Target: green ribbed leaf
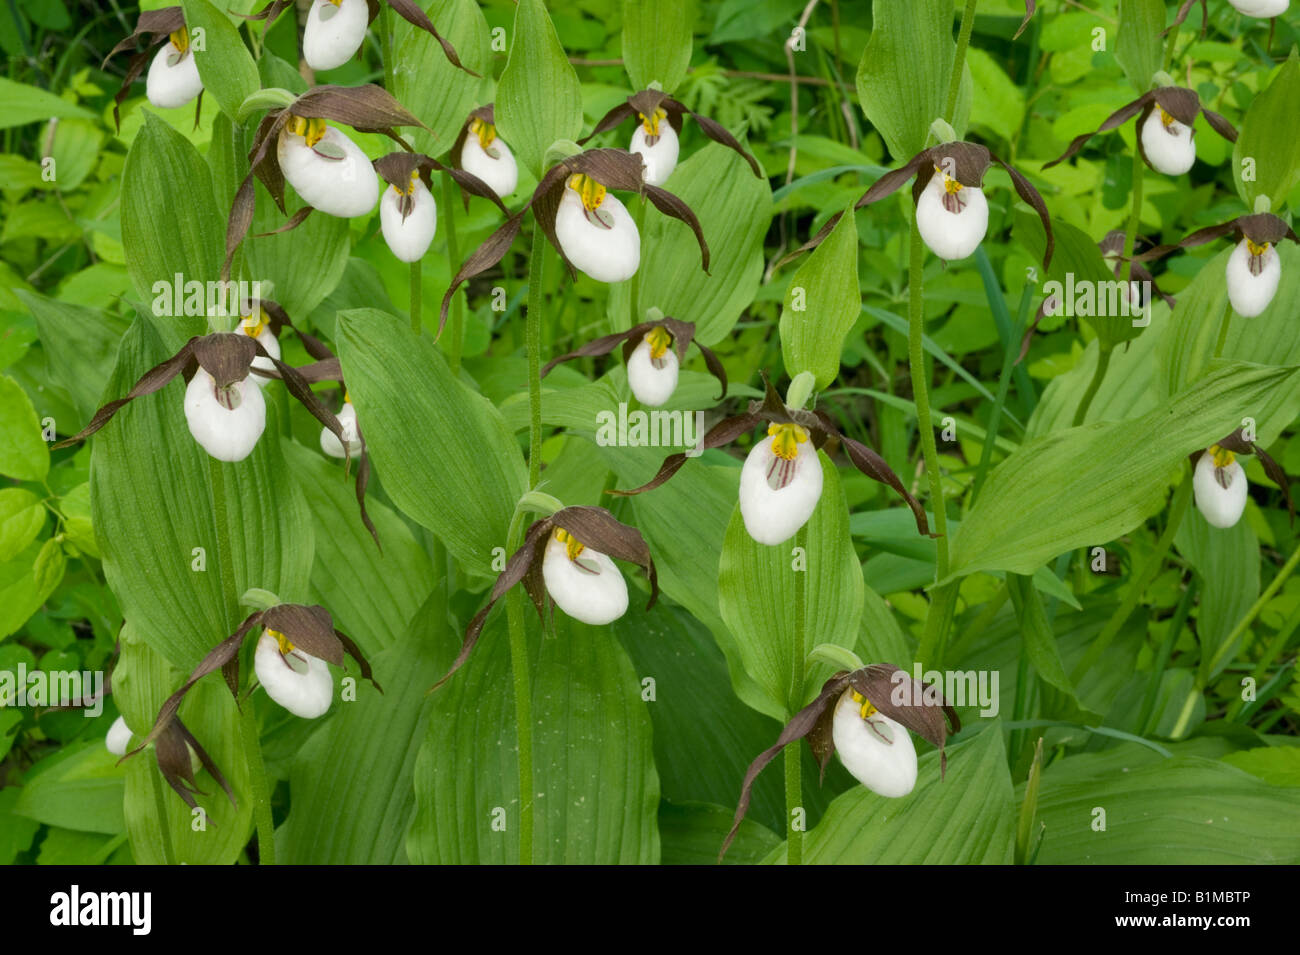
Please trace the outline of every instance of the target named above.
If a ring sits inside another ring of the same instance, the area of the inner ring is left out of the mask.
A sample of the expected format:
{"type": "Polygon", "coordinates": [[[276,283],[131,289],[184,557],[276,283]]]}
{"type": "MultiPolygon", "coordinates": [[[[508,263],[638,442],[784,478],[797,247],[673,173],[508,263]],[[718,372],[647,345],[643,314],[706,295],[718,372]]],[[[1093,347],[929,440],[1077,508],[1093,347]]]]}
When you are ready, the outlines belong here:
{"type": "Polygon", "coordinates": [[[653,82],[658,82],[663,90],[672,93],[685,77],[691,58],[695,9],[694,0],[623,0],[623,29],[621,43],[624,65],[634,90],[646,89],[653,82]]]}

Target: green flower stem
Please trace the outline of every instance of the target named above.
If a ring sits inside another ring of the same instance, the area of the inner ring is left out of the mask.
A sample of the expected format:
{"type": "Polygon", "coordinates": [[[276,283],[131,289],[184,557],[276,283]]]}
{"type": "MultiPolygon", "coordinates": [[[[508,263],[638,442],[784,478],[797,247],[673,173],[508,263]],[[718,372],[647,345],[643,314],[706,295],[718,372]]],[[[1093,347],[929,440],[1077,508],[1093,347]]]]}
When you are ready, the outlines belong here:
{"type": "MultiPolygon", "coordinates": [[[[924,321],[923,282],[924,246],[914,218],[911,233],[909,276],[909,364],[921,444],[930,486],[930,502],[934,520],[936,537],[936,581],[947,577],[949,562],[946,510],[936,443],[932,424],[927,375],[923,356],[924,321]]],[[[924,664],[932,663],[942,641],[956,596],[954,586],[949,585],[937,589],[931,600],[917,659],[924,664]]]]}
{"type": "Polygon", "coordinates": [[[161,770],[156,766],[151,768],[149,774],[151,781],[156,812],[158,816],[162,841],[164,864],[169,865],[175,865],[176,861],[162,786],[161,770]]]}
{"type": "Polygon", "coordinates": [[[1231,305],[1229,303],[1225,305],[1224,313],[1220,322],[1215,350],[1214,349],[1213,358],[1217,358],[1221,357],[1227,342],[1231,316],[1231,305]]]}
{"type": "Polygon", "coordinates": [[[1137,606],[1142,594],[1158,574],[1184,516],[1191,498],[1192,476],[1184,472],[1182,481],[1175,492],[1170,508],[1168,522],[1146,564],[1133,577],[1129,589],[1120,605],[1094,640],[1071,674],[1072,683],[1077,687],[1082,678],[1099,659],[1137,606]]]}
{"type": "Polygon", "coordinates": [[[253,697],[245,698],[240,714],[241,734],[251,784],[254,807],[254,817],[257,839],[260,865],[275,865],[276,861],[273,823],[268,782],[260,744],[256,713],[253,697]]]}
{"type": "Polygon", "coordinates": [[[421,335],[423,327],[422,318],[422,278],[421,261],[410,262],[410,319],[412,331],[417,337],[421,335]]]}
{"type": "Polygon", "coordinates": [[[1099,349],[1096,364],[1092,378],[1076,409],[1072,424],[1073,428],[1083,424],[1091,404],[1099,390],[1108,369],[1112,353],[1112,347],[1099,341],[1099,349]]]}
{"type": "Polygon", "coordinates": [[[543,229],[535,223],[529,265],[529,280],[526,319],[526,341],[530,411],[529,450],[529,488],[536,487],[539,481],[541,460],[540,451],[542,422],[541,413],[540,361],[541,339],[541,328],[543,317],[543,282],[547,245],[543,229]]]}
{"type": "MultiPolygon", "coordinates": [[[[807,569],[805,563],[805,570],[797,571],[794,590],[794,624],[791,692],[789,708],[791,715],[799,711],[803,704],[807,647],[806,643],[807,623],[807,569]]],[[[801,741],[797,740],[786,746],[784,751],[787,822],[787,865],[801,865],[803,830],[795,827],[795,813],[802,808],[801,755],[801,741]]],[[[794,544],[806,558],[807,528],[806,523],[797,533],[794,544]]]]}
{"type": "MultiPolygon", "coordinates": [[[[446,248],[450,268],[456,269],[460,260],[456,228],[455,205],[455,196],[450,175],[442,173],[441,181],[442,217],[446,234],[446,248]]],[[[463,300],[458,293],[453,298],[450,308],[449,325],[448,361],[454,375],[458,375],[462,359],[464,332],[463,300]]]]}
{"type": "MultiPolygon", "coordinates": [[[[517,762],[519,782],[519,850],[518,861],[520,865],[531,865],[533,861],[534,805],[535,789],[532,750],[531,678],[525,624],[524,594],[517,585],[506,594],[506,604],[514,698],[517,741],[517,762]]],[[[507,552],[513,554],[522,544],[525,528],[525,511],[517,508],[509,530],[507,552]]]]}
{"type": "Polygon", "coordinates": [[[944,118],[951,123],[953,121],[963,72],[966,54],[972,32],[976,9],[976,0],[966,0],[961,22],[945,106],[944,118]]]}
{"type": "MultiPolygon", "coordinates": [[[[259,852],[259,865],[275,865],[274,827],[271,811],[269,788],[260,743],[253,700],[250,694],[241,708],[241,735],[254,803],[254,814],[259,852]]],[[[215,527],[222,593],[225,606],[225,625],[228,632],[233,631],[233,612],[239,605],[229,534],[227,490],[223,463],[209,456],[208,460],[212,497],[212,509],[215,527]]]]}
{"type": "MultiPolygon", "coordinates": [[[[1165,48],[1162,63],[1162,71],[1167,71],[1171,65],[1177,42],[1179,30],[1175,27],[1171,26],[1165,48]]],[[[1138,92],[1145,92],[1143,89],[1138,92]]]]}

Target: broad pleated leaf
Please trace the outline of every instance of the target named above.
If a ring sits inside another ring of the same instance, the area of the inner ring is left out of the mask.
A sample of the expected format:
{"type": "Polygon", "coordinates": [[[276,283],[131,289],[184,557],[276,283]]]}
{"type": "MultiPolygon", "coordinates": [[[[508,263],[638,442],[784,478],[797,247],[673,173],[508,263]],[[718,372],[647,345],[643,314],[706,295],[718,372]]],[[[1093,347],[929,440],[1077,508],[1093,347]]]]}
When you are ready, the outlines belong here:
{"type": "Polygon", "coordinates": [[[664,91],[672,93],[685,77],[691,58],[695,9],[695,0],[626,0],[623,4],[623,29],[621,43],[624,65],[634,90],[647,89],[652,82],[658,82],[664,91]]]}
{"type": "Polygon", "coordinates": [[[858,238],[855,214],[850,206],[830,234],[799,267],[788,285],[779,323],[783,359],[787,375],[792,378],[805,370],[814,373],[817,391],[826,389],[838,376],[844,340],[861,311],[861,295],[858,282],[858,238]]]}

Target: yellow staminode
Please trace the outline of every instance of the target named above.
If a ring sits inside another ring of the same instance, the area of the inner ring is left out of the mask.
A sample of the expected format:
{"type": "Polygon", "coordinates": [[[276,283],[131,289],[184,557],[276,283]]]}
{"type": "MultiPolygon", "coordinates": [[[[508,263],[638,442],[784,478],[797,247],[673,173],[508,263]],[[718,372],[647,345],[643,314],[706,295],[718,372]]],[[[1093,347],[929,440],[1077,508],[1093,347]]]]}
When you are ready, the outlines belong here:
{"type": "Polygon", "coordinates": [[[1261,244],[1257,244],[1252,240],[1247,238],[1246,242],[1249,251],[1252,256],[1261,256],[1265,254],[1270,247],[1271,243],[1265,242],[1261,244]]]}
{"type": "Polygon", "coordinates": [[[259,306],[259,316],[255,321],[251,313],[242,317],[241,328],[249,337],[256,338],[265,330],[270,320],[269,316],[265,309],[259,306]]]}
{"type": "Polygon", "coordinates": [[[672,335],[662,326],[656,326],[645,335],[644,340],[651,346],[651,359],[661,359],[672,343],[672,335]]]}
{"type": "Polygon", "coordinates": [[[281,655],[287,655],[294,650],[294,646],[290,640],[281,632],[267,628],[266,634],[273,637],[277,642],[281,655]]]}
{"type": "Polygon", "coordinates": [[[584,549],[584,545],[578,541],[570,534],[561,528],[557,528],[553,534],[556,540],[566,544],[566,551],[570,560],[576,560],[584,549]]]}
{"type": "Polygon", "coordinates": [[[399,195],[403,195],[408,196],[413,194],[415,190],[416,184],[419,180],[419,170],[413,170],[407,187],[403,189],[397,185],[392,186],[393,191],[399,195]]]}
{"type": "Polygon", "coordinates": [[[644,128],[647,137],[658,137],[660,134],[660,123],[667,118],[667,113],[663,108],[658,108],[649,116],[638,112],[638,116],[644,128]]]}
{"type": "Polygon", "coordinates": [[[809,438],[808,431],[802,427],[791,423],[780,424],[772,423],[768,429],[768,434],[773,436],[772,446],[772,452],[777,456],[787,460],[793,460],[798,455],[798,445],[807,442],[809,438]]]}
{"type": "Polygon", "coordinates": [[[1169,127],[1176,122],[1175,117],[1165,110],[1164,107],[1157,104],[1162,123],[1165,127],[1169,127]]]}
{"type": "Polygon", "coordinates": [[[567,181],[566,186],[578,193],[586,210],[591,211],[598,209],[603,202],[607,191],[605,186],[584,174],[578,173],[570,176],[567,181]]]}
{"type": "Polygon", "coordinates": [[[935,171],[942,174],[944,188],[947,193],[953,195],[958,193],[962,190],[963,186],[959,181],[952,177],[944,170],[936,165],[935,171]]]}
{"type": "Polygon", "coordinates": [[[308,118],[292,115],[287,124],[287,128],[291,133],[303,136],[308,146],[313,146],[322,139],[327,128],[325,121],[321,118],[308,118]]]}
{"type": "Polygon", "coordinates": [[[178,30],[174,31],[169,34],[170,43],[177,51],[183,53],[187,51],[189,47],[189,36],[187,27],[182,27],[178,30]]]}
{"type": "Polygon", "coordinates": [[[1218,445],[1214,445],[1210,447],[1209,451],[1214,461],[1216,468],[1224,468],[1230,466],[1235,460],[1235,455],[1232,451],[1225,449],[1218,445]]]}
{"type": "Polygon", "coordinates": [[[476,117],[471,119],[469,126],[470,131],[476,136],[481,148],[486,152],[496,137],[495,126],[476,117]]]}
{"type": "Polygon", "coordinates": [[[876,708],[860,693],[856,690],[852,690],[852,697],[855,702],[861,704],[860,711],[860,715],[863,720],[867,720],[878,712],[876,708]]]}

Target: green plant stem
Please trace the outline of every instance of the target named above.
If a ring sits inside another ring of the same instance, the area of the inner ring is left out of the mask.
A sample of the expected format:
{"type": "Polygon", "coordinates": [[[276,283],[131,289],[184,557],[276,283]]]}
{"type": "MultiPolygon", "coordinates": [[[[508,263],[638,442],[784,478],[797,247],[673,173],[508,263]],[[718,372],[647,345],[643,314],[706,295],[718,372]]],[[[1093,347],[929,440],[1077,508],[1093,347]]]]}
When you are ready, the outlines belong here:
{"type": "Polygon", "coordinates": [[[1146,564],[1133,577],[1133,581],[1123,600],[1072,672],[1071,679],[1074,685],[1078,686],[1082,678],[1097,661],[1136,607],[1142,594],[1158,574],[1184,516],[1191,498],[1192,479],[1190,474],[1184,473],[1182,481],[1175,492],[1170,508],[1168,522],[1146,564]]]}
{"type": "MultiPolygon", "coordinates": [[[[1162,69],[1168,71],[1175,51],[1179,32],[1178,28],[1171,26],[1165,48],[1162,63],[1162,69]]],[[[1138,92],[1145,92],[1143,89],[1138,92]]]]}
{"type": "MultiPolygon", "coordinates": [[[[911,236],[909,271],[909,365],[921,444],[930,486],[930,501],[934,519],[936,537],[936,580],[942,580],[947,576],[949,563],[946,510],[936,444],[932,423],[927,376],[923,350],[924,323],[923,276],[924,246],[918,229],[913,219],[911,236]]],[[[929,605],[925,628],[918,651],[918,659],[924,666],[932,663],[943,639],[955,600],[955,584],[935,590],[929,605]]]]}
{"type": "MultiPolygon", "coordinates": [[[[524,595],[520,587],[516,586],[507,593],[506,603],[514,699],[517,742],[517,763],[519,782],[519,848],[518,861],[520,865],[531,865],[533,861],[535,783],[534,779],[532,750],[531,679],[525,623],[524,595]]],[[[521,546],[525,528],[525,511],[517,510],[512,520],[508,536],[507,552],[512,554],[521,546]]]]}
{"type": "Polygon", "coordinates": [[[268,783],[260,743],[254,700],[251,696],[245,699],[240,716],[242,742],[247,762],[252,792],[255,824],[260,865],[276,865],[276,856],[273,821],[268,783]]]}
{"type": "MultiPolygon", "coordinates": [[[[629,328],[638,324],[643,320],[640,304],[640,293],[642,274],[642,268],[638,269],[631,279],[630,296],[629,328]]],[[[644,262],[647,245],[644,231],[647,200],[643,195],[639,199],[635,217],[637,232],[640,237],[642,259],[644,262]]]]}
{"type": "Polygon", "coordinates": [[[158,816],[162,841],[164,864],[169,865],[175,865],[176,861],[162,786],[161,770],[155,766],[150,768],[149,773],[156,811],[158,816]]]}
{"type": "Polygon", "coordinates": [[[412,331],[417,337],[421,335],[423,330],[422,315],[422,278],[421,261],[410,262],[410,319],[412,331]]]}
{"type": "MultiPolygon", "coordinates": [[[[1017,679],[1013,710],[1013,721],[1018,722],[1028,721],[1032,688],[1031,686],[1032,674],[1030,670],[1028,656],[1022,640],[1017,672],[1017,679]]],[[[1012,729],[1010,733],[1008,744],[1008,763],[1013,772],[1020,752],[1024,744],[1026,729],[1012,729]]]]}
{"type": "Polygon", "coordinates": [[[1110,346],[1099,341],[1099,349],[1096,364],[1092,378],[1077,408],[1071,425],[1077,427],[1083,424],[1092,402],[1099,391],[1109,366],[1112,350],[1110,346]]]}
{"type": "Polygon", "coordinates": [[[973,28],[976,10],[976,0],[966,0],[961,22],[945,106],[944,117],[949,123],[953,122],[964,66],[966,54],[973,28]]]}
{"type": "MultiPolygon", "coordinates": [[[[441,179],[442,218],[446,235],[446,245],[448,260],[452,269],[456,269],[459,262],[459,252],[456,228],[455,196],[450,175],[443,173],[441,179]]],[[[450,306],[449,323],[448,361],[454,376],[459,373],[463,354],[464,326],[463,303],[461,295],[457,293],[453,298],[450,306]]]]}
{"type": "MultiPolygon", "coordinates": [[[[250,694],[241,707],[241,736],[252,792],[260,865],[275,865],[274,827],[271,810],[269,788],[259,738],[253,699],[250,694]]],[[[212,498],[212,505],[225,614],[225,625],[228,631],[233,630],[233,617],[238,605],[238,595],[229,535],[229,514],[224,464],[209,455],[208,459],[212,498]]]]}
{"type": "Polygon", "coordinates": [[[1224,313],[1220,322],[1215,349],[1213,354],[1213,358],[1220,358],[1223,352],[1227,342],[1231,316],[1231,306],[1229,302],[1225,307],[1224,313]]]}
{"type": "MultiPolygon", "coordinates": [[[[1257,684],[1263,680],[1266,673],[1285,649],[1291,637],[1300,626],[1300,605],[1283,623],[1266,648],[1251,674],[1257,684]]],[[[1247,702],[1239,697],[1229,707],[1225,718],[1230,721],[1236,721],[1248,715],[1243,711],[1247,709],[1247,702]]],[[[1252,711],[1258,708],[1264,701],[1258,697],[1248,706],[1252,711]]],[[[1285,665],[1274,678],[1275,681],[1285,670],[1285,665]]],[[[1294,666],[1293,662],[1287,666],[1294,666]]]]}
{"type": "Polygon", "coordinates": [[[540,478],[540,453],[542,422],[541,415],[540,361],[541,339],[541,327],[543,316],[543,280],[547,245],[542,228],[535,223],[529,267],[528,303],[526,315],[526,341],[530,411],[529,448],[529,488],[535,488],[540,478]]]}
{"type": "MultiPolygon", "coordinates": [[[[805,569],[796,572],[794,592],[794,623],[791,692],[789,708],[791,715],[798,712],[803,706],[807,645],[806,596],[808,571],[805,562],[805,569]]],[[[801,755],[801,741],[796,740],[786,746],[784,751],[787,822],[787,865],[801,865],[803,830],[795,827],[795,813],[802,808],[801,755]]],[[[807,525],[797,532],[795,544],[806,561],[807,525]]]]}

